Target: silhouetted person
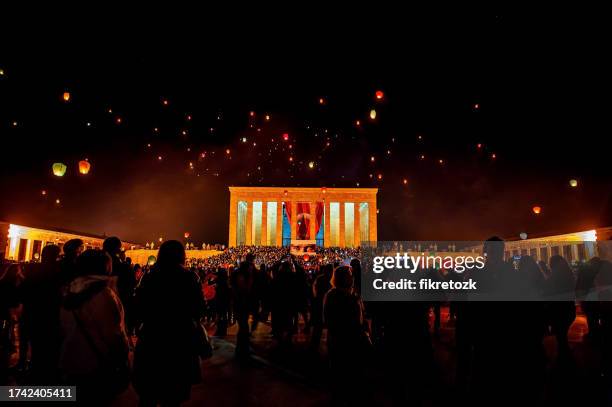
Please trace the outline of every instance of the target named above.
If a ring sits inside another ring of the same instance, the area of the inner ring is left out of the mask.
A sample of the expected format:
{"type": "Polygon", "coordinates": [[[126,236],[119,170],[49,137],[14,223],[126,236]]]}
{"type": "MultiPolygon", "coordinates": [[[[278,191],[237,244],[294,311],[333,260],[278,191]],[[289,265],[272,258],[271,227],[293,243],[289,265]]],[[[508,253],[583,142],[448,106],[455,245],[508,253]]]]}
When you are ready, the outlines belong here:
{"type": "Polygon", "coordinates": [[[600,339],[599,343],[601,347],[602,355],[602,365],[601,370],[604,380],[604,384],[609,390],[612,385],[612,263],[606,260],[602,260],[599,265],[599,271],[595,279],[595,285],[597,292],[597,298],[599,302],[599,306],[601,323],[600,339]]]}
{"type": "Polygon", "coordinates": [[[60,336],[59,323],[59,315],[61,300],[61,274],[58,261],[60,249],[57,245],[48,245],[43,248],[41,256],[41,263],[33,263],[25,265],[25,279],[20,289],[23,306],[23,312],[22,317],[25,330],[30,341],[31,351],[31,380],[33,384],[51,384],[57,382],[57,364],[59,353],[60,336]]]}
{"type": "Polygon", "coordinates": [[[321,265],[320,274],[315,280],[313,284],[313,297],[311,313],[311,322],[313,329],[311,339],[311,347],[314,351],[319,349],[321,339],[324,326],[323,315],[323,305],[325,296],[331,288],[331,279],[333,271],[333,266],[330,264],[326,264],[322,266],[321,265]]]}
{"type": "Polygon", "coordinates": [[[601,263],[601,259],[596,257],[589,260],[587,264],[578,269],[576,285],[576,294],[577,298],[580,302],[580,306],[586,317],[588,329],[587,338],[597,343],[598,340],[600,324],[600,304],[597,300],[597,292],[595,288],[595,282],[601,263]]]}
{"type": "Polygon", "coordinates": [[[365,353],[365,343],[366,333],[364,326],[363,305],[360,299],[353,291],[353,279],[350,267],[342,266],[335,269],[331,281],[332,287],[325,296],[324,303],[324,320],[328,329],[327,340],[332,382],[332,404],[337,405],[356,405],[362,396],[362,388],[360,384],[364,366],[363,360],[365,353]]]}
{"type": "Polygon", "coordinates": [[[104,251],[89,249],[77,258],[76,266],[77,275],[70,283],[64,296],[60,316],[62,331],[62,343],[59,364],[62,382],[69,385],[76,385],[78,389],[78,401],[83,405],[105,405],[129,386],[128,341],[123,318],[123,308],[115,290],[115,278],[111,277],[111,259],[104,251]]]}
{"type": "Polygon", "coordinates": [[[72,279],[76,277],[77,273],[76,268],[76,260],[79,255],[83,252],[84,248],[84,244],[83,240],[79,239],[71,239],[65,243],[62,249],[64,254],[64,255],[60,262],[61,276],[62,282],[66,284],[73,280],[72,279]]]}
{"type": "Polygon", "coordinates": [[[135,304],[139,323],[138,338],[134,356],[134,364],[133,385],[140,397],[140,406],[155,406],[158,402],[163,406],[176,406],[190,398],[191,386],[201,380],[200,361],[197,344],[197,333],[196,328],[205,311],[205,303],[198,276],[185,268],[185,250],[179,241],[170,240],[163,243],[160,247],[157,260],[151,271],[144,276],[136,293],[135,304]]]}
{"type": "Polygon", "coordinates": [[[11,310],[19,305],[19,300],[18,291],[20,283],[20,264],[2,264],[0,258],[0,385],[8,385],[8,372],[10,356],[12,352],[11,332],[13,328],[13,324],[11,310]]]}
{"type": "Polygon", "coordinates": [[[227,329],[229,321],[229,317],[231,298],[231,293],[229,285],[228,274],[226,268],[219,268],[218,270],[216,284],[215,306],[217,315],[217,330],[215,334],[217,336],[227,336],[227,329]]]}
{"type": "Polygon", "coordinates": [[[568,341],[568,333],[569,329],[576,317],[575,292],[575,284],[574,277],[567,261],[559,255],[555,255],[550,258],[550,265],[551,273],[550,277],[547,281],[545,290],[546,298],[549,299],[548,308],[548,316],[551,329],[557,340],[558,358],[562,361],[571,359],[571,354],[568,341]]]}
{"type": "Polygon", "coordinates": [[[278,341],[280,345],[291,344],[293,329],[293,318],[296,311],[295,274],[292,261],[284,261],[278,265],[278,269],[273,271],[273,277],[271,285],[271,300],[272,330],[273,334],[278,341]]]}
{"type": "Polygon", "coordinates": [[[121,240],[116,237],[109,237],[103,241],[103,249],[112,258],[112,275],[117,277],[117,286],[118,294],[124,309],[128,334],[132,333],[134,325],[131,309],[134,291],[136,284],[136,280],[133,272],[128,264],[123,260],[124,254],[121,249],[121,240]]]}
{"type": "Polygon", "coordinates": [[[236,356],[239,358],[246,358],[250,353],[250,346],[249,315],[254,308],[255,296],[253,288],[254,284],[254,273],[255,268],[253,255],[249,253],[231,277],[231,284],[233,295],[233,310],[237,319],[238,327],[236,350],[236,356]]]}

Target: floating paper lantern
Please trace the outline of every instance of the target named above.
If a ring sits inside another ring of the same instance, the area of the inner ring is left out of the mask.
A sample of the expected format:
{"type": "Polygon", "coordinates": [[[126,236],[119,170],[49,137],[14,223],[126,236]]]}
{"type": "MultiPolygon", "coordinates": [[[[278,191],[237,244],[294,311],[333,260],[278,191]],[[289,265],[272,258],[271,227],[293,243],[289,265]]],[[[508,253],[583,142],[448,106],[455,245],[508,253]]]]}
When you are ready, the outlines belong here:
{"type": "Polygon", "coordinates": [[[527,239],[528,236],[527,233],[523,232],[521,233],[520,233],[519,237],[523,240],[527,239]]]}
{"type": "Polygon", "coordinates": [[[377,100],[382,100],[384,97],[384,92],[380,90],[378,90],[377,92],[376,90],[375,96],[377,100]]]}
{"type": "Polygon", "coordinates": [[[310,256],[308,254],[304,254],[303,256],[303,260],[307,262],[308,260],[309,262],[310,256]]]}
{"type": "Polygon", "coordinates": [[[88,174],[90,170],[91,166],[91,164],[86,160],[80,160],[78,164],[79,168],[79,172],[84,175],[88,174]]]}
{"type": "Polygon", "coordinates": [[[187,239],[190,237],[190,233],[189,232],[185,232],[184,234],[184,238],[187,239]]]}
{"type": "Polygon", "coordinates": [[[289,139],[289,134],[287,133],[283,133],[283,135],[282,136],[284,141],[288,141],[289,139]]]}
{"type": "Polygon", "coordinates": [[[370,114],[369,114],[371,119],[374,120],[376,119],[377,113],[375,109],[371,109],[370,114]]]}
{"type": "Polygon", "coordinates": [[[327,188],[326,187],[322,187],[321,190],[322,193],[325,194],[327,190],[327,188]]]}
{"type": "Polygon", "coordinates": [[[571,179],[569,182],[570,186],[574,188],[578,186],[578,181],[575,179],[571,179]]]}
{"type": "Polygon", "coordinates": [[[316,164],[312,161],[311,160],[308,164],[308,167],[311,169],[313,169],[315,165],[316,164]]]}
{"type": "Polygon", "coordinates": [[[63,177],[65,175],[67,168],[68,167],[64,164],[62,163],[57,162],[59,163],[54,163],[52,166],[52,170],[54,175],[59,177],[63,177]]]}
{"type": "Polygon", "coordinates": [[[539,206],[534,206],[532,209],[533,213],[536,214],[536,215],[541,213],[541,207],[539,206]]]}
{"type": "Polygon", "coordinates": [[[69,92],[64,92],[63,95],[63,100],[67,102],[70,101],[71,96],[69,92]]]}
{"type": "Polygon", "coordinates": [[[403,184],[406,185],[408,184],[408,181],[405,177],[403,180],[403,184]]]}

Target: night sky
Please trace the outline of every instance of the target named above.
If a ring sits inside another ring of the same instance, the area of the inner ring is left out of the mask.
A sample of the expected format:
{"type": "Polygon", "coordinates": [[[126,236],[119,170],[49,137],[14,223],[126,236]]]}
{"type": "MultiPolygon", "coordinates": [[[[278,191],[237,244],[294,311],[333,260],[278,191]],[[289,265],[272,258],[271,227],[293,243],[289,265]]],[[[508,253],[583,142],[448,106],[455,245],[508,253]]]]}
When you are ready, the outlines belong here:
{"type": "Polygon", "coordinates": [[[610,150],[603,141],[610,138],[609,105],[602,85],[607,58],[584,27],[546,18],[530,19],[496,15],[459,19],[381,18],[366,15],[342,24],[335,18],[300,23],[293,17],[272,23],[217,20],[212,15],[194,29],[178,31],[157,24],[135,30],[85,28],[55,35],[40,34],[31,44],[13,44],[0,53],[0,219],[25,225],[57,227],[98,234],[115,234],[124,239],[144,243],[163,238],[180,238],[188,231],[193,242],[227,243],[229,186],[379,187],[379,240],[454,239],[483,239],[493,234],[515,239],[521,231],[534,235],[552,232],[568,232],[612,225],[610,150]],[[57,161],[69,166],[64,177],[55,177],[50,166],[57,161]],[[92,166],[87,176],[78,173],[78,161],[88,159],[92,166]],[[531,212],[534,204],[543,208],[539,216],[531,212]],[[569,180],[578,180],[578,187],[570,187],[569,180]]]}

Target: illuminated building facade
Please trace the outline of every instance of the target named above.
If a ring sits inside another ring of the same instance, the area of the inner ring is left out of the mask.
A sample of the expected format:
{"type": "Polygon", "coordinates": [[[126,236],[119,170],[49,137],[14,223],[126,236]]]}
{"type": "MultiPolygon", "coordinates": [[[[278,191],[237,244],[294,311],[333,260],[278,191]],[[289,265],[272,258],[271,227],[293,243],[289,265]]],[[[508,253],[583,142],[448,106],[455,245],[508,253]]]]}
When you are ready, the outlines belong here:
{"type": "MultiPolygon", "coordinates": [[[[39,260],[43,247],[49,244],[54,244],[62,247],[64,243],[71,239],[79,239],[83,240],[85,248],[101,248],[105,237],[76,232],[50,229],[37,228],[4,222],[0,222],[0,258],[16,261],[35,261],[39,260]]],[[[138,246],[128,242],[123,242],[123,249],[126,250],[138,246]]]]}
{"type": "Polygon", "coordinates": [[[505,242],[505,258],[508,259],[513,256],[524,255],[528,255],[539,261],[547,262],[554,255],[562,255],[569,263],[577,263],[587,261],[595,256],[610,259],[612,254],[610,251],[611,247],[612,227],[605,227],[578,232],[517,240],[505,242]]]}
{"type": "Polygon", "coordinates": [[[358,247],[364,242],[377,242],[377,188],[311,188],[277,187],[229,187],[230,195],[229,226],[229,236],[228,245],[231,247],[243,245],[284,246],[314,244],[327,247],[358,247]]]}

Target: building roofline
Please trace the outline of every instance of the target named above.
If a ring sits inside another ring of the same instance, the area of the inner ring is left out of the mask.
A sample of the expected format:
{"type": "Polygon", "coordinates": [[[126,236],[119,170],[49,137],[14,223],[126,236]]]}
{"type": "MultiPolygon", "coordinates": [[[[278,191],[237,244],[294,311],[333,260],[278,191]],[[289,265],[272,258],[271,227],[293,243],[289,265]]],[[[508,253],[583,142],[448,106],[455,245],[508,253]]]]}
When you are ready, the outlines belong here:
{"type": "Polygon", "coordinates": [[[355,192],[372,193],[377,194],[378,188],[347,187],[345,188],[339,187],[266,187],[244,186],[229,186],[228,188],[230,192],[282,192],[286,191],[291,192],[303,191],[304,192],[320,192],[324,188],[328,192],[355,192]]]}

